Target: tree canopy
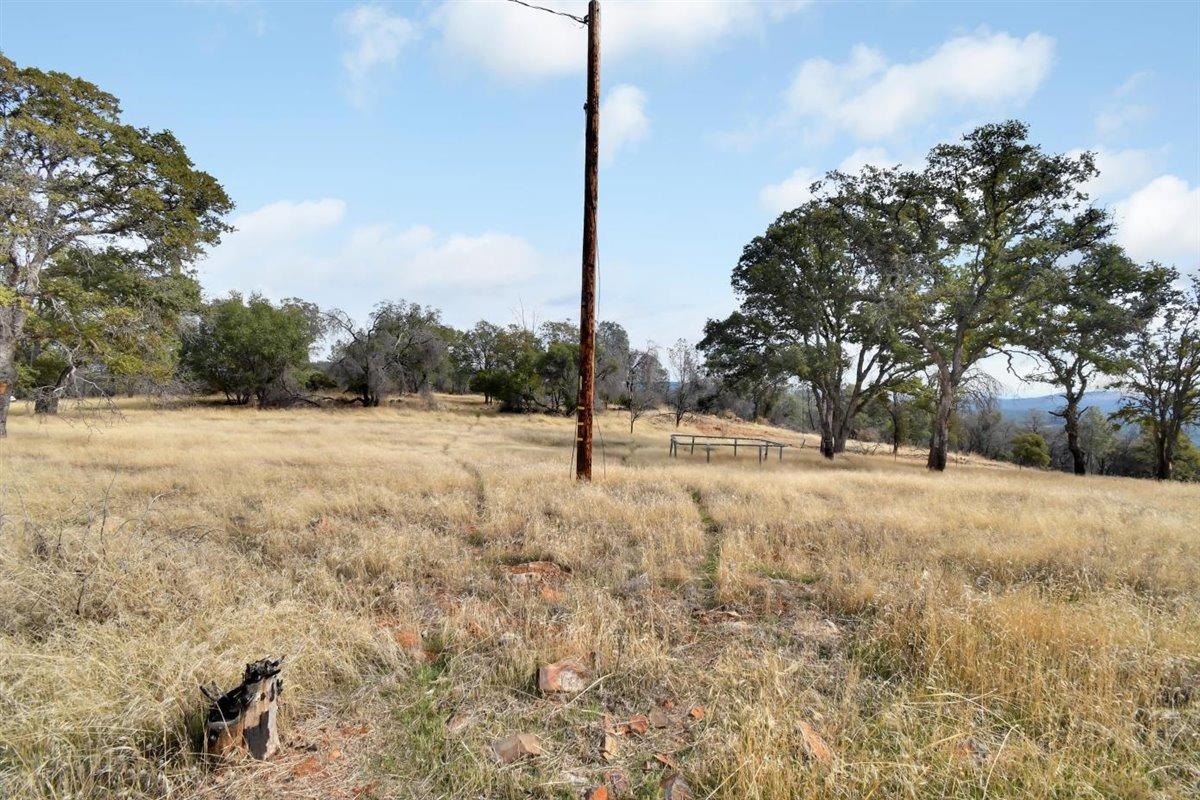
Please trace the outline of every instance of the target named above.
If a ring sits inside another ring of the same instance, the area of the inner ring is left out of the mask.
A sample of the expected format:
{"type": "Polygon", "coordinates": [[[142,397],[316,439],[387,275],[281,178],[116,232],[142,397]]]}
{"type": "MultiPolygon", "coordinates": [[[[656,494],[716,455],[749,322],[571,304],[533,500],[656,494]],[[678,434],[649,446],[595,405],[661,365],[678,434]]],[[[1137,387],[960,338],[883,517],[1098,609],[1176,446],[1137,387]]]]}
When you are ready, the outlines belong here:
{"type": "Polygon", "coordinates": [[[54,306],[52,291],[65,285],[61,282],[42,283],[55,258],[70,248],[93,250],[115,248],[134,254],[147,275],[172,273],[191,263],[204,247],[216,244],[227,228],[221,217],[234,207],[216,179],[194,167],[181,143],[168,131],[154,132],[122,122],[119,100],[89,82],[61,73],[21,67],[0,53],[0,210],[5,220],[0,229],[0,436],[6,432],[9,393],[16,378],[15,359],[28,319],[37,304],[54,306]]]}

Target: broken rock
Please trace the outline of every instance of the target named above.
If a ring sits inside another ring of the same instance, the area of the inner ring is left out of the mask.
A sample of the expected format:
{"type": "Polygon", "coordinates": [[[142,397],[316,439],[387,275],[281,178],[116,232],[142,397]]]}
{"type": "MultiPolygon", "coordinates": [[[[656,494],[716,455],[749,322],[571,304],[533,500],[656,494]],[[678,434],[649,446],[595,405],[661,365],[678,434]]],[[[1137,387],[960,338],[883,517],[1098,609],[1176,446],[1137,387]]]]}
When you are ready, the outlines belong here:
{"type": "Polygon", "coordinates": [[[663,800],[694,800],[694,796],[690,787],[680,775],[676,774],[665,778],[661,785],[663,800]]]}
{"type": "Polygon", "coordinates": [[[515,733],[493,742],[492,748],[502,763],[509,764],[525,758],[543,754],[545,751],[537,737],[531,734],[523,733],[515,733]]]}
{"type": "Polygon", "coordinates": [[[601,753],[603,758],[608,761],[615,759],[618,753],[618,741],[615,735],[606,730],[603,734],[601,753]]]}
{"type": "Polygon", "coordinates": [[[632,783],[627,775],[622,771],[618,769],[614,769],[604,772],[604,778],[605,784],[608,790],[609,796],[615,800],[632,797],[633,791],[632,783]]]}
{"type": "Polygon", "coordinates": [[[508,579],[515,586],[528,586],[540,584],[544,581],[550,583],[560,582],[566,578],[568,572],[554,562],[538,560],[515,565],[507,567],[508,579]]]}
{"type": "Polygon", "coordinates": [[[650,720],[646,715],[640,714],[636,714],[628,721],[628,726],[631,731],[640,735],[647,733],[650,726],[650,720]]]}
{"type": "Polygon", "coordinates": [[[572,693],[581,691],[586,688],[587,676],[587,668],[578,659],[568,658],[539,668],[537,676],[538,687],[540,691],[546,694],[559,693],[572,693]]]}

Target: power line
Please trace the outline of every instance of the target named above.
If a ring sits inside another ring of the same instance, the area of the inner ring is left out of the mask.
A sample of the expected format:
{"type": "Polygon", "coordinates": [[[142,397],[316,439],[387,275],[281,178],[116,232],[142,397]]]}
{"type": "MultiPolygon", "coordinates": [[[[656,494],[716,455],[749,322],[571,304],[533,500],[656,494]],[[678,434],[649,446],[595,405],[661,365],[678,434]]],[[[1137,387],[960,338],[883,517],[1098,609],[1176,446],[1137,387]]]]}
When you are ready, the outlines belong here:
{"type": "Polygon", "coordinates": [[[519,0],[507,0],[510,2],[532,9],[568,18],[581,25],[586,25],[588,21],[586,16],[582,17],[556,10],[535,5],[519,0]]]}

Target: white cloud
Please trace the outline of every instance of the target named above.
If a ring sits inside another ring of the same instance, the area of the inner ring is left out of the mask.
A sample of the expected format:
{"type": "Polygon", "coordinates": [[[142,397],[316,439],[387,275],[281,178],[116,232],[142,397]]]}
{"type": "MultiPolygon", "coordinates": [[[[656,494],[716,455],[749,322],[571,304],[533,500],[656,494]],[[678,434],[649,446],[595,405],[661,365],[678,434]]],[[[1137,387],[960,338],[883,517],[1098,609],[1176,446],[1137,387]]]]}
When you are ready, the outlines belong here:
{"type": "MultiPolygon", "coordinates": [[[[442,44],[451,55],[474,62],[509,80],[565,75],[584,70],[587,42],[580,26],[564,18],[505,2],[446,2],[433,15],[434,24],[441,29],[442,44]]],[[[667,0],[642,0],[604,4],[601,19],[604,63],[649,54],[675,60],[708,49],[724,38],[758,29],[766,22],[777,20],[806,4],[794,1],[750,2],[743,0],[714,0],[684,4],[667,0]]],[[[576,0],[540,0],[538,5],[582,17],[586,14],[586,3],[576,0]]]]}
{"type": "MultiPolygon", "coordinates": [[[[298,296],[326,306],[337,306],[361,315],[380,300],[401,298],[454,306],[460,310],[489,309],[493,317],[520,299],[523,292],[536,300],[545,291],[560,291],[545,258],[522,237],[493,230],[475,234],[441,233],[422,225],[402,227],[387,223],[347,224],[346,203],[335,198],[301,202],[278,201],[231,220],[236,229],[198,265],[203,286],[213,295],[232,290],[257,291],[271,297],[298,296]]],[[[575,273],[560,271],[569,280],[575,273]]]]}
{"type": "Polygon", "coordinates": [[[925,60],[888,66],[883,54],[862,44],[853,48],[848,61],[838,65],[825,59],[810,59],[802,64],[785,95],[786,118],[792,121],[809,120],[826,134],[844,130],[862,139],[878,140],[927,120],[946,108],[988,111],[1022,103],[1032,95],[1048,75],[1053,61],[1054,39],[1036,32],[1019,39],[1004,33],[978,33],[946,41],[925,60]]]}
{"type": "Polygon", "coordinates": [[[326,229],[341,222],[345,214],[345,202],[339,199],[327,198],[319,200],[296,202],[280,201],[266,205],[257,210],[237,217],[232,222],[235,232],[226,237],[227,242],[241,242],[269,238],[304,235],[326,229]]]}
{"type": "Polygon", "coordinates": [[[402,49],[416,34],[415,26],[411,21],[378,5],[359,5],[342,15],[340,22],[350,42],[350,48],[343,52],[342,61],[350,82],[350,99],[356,105],[361,107],[366,105],[374,91],[374,79],[379,70],[394,67],[402,49]]]}
{"type": "Polygon", "coordinates": [[[890,156],[884,148],[880,147],[857,148],[838,165],[838,170],[851,174],[858,173],[864,166],[883,167],[895,166],[898,162],[890,156]]]}
{"type": "Polygon", "coordinates": [[[760,204],[764,209],[773,214],[778,214],[798,206],[810,199],[814,196],[810,186],[823,176],[806,168],[799,168],[782,182],[764,187],[760,192],[760,204]]]}
{"type": "Polygon", "coordinates": [[[1174,175],[1161,175],[1124,200],[1113,205],[1117,226],[1116,238],[1134,258],[1141,260],[1153,259],[1169,264],[1189,268],[1200,262],[1200,187],[1190,187],[1186,181],[1174,175]]]}
{"type": "MultiPolygon", "coordinates": [[[[1099,175],[1088,182],[1082,187],[1092,201],[1110,199],[1144,184],[1155,175],[1163,158],[1163,152],[1144,149],[1134,149],[1114,150],[1102,147],[1092,149],[1099,175]]],[[[1076,158],[1083,150],[1072,150],[1067,154],[1076,158]]]]}
{"type": "Polygon", "coordinates": [[[649,130],[649,122],[645,109],[647,97],[644,91],[633,85],[624,84],[613,88],[601,103],[600,154],[602,164],[610,164],[618,151],[636,143],[645,138],[649,130]]]}
{"type": "MultiPolygon", "coordinates": [[[[798,169],[782,182],[764,187],[760,192],[759,200],[762,207],[771,214],[778,214],[798,206],[814,197],[810,185],[824,177],[824,173],[813,169],[803,167],[798,169]]],[[[881,147],[857,148],[836,167],[840,171],[853,174],[858,172],[865,166],[885,167],[894,166],[897,162],[881,147]]]]}

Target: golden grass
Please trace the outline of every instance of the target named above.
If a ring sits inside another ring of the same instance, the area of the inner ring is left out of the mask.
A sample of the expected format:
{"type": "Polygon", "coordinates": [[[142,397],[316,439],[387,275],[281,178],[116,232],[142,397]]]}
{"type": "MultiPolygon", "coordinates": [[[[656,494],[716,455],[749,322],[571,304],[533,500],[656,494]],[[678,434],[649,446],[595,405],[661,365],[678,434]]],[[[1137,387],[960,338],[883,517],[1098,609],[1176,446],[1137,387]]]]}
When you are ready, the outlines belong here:
{"type": "MultiPolygon", "coordinates": [[[[760,466],[753,457],[666,457],[666,419],[643,419],[631,438],[624,415],[601,416],[603,451],[590,487],[571,482],[569,419],[497,416],[473,399],[439,398],[433,409],[413,400],[386,409],[264,412],[211,406],[161,410],[129,402],[121,420],[97,425],[16,416],[0,452],[0,797],[575,797],[615,766],[649,798],[664,773],[655,753],[675,761],[701,798],[876,797],[1188,797],[1200,788],[1200,487],[964,465],[930,476],[917,456],[848,455],[826,465],[811,446],[760,466]],[[233,683],[244,661],[285,653],[285,753],[269,764],[213,768],[196,756],[204,682],[233,683]],[[601,719],[646,712],[663,699],[707,708],[705,718],[626,738],[612,763],[600,759],[601,719]],[[595,684],[569,703],[536,695],[536,666],[568,655],[593,660],[595,684]],[[506,563],[549,559],[571,570],[560,592],[525,591],[506,580],[506,563]],[[487,754],[491,741],[514,730],[536,733],[549,752],[528,764],[501,766],[487,754]],[[830,766],[806,758],[799,723],[818,729],[837,755],[830,766]],[[650,588],[623,592],[626,582],[644,572],[650,588]]],[[[703,418],[693,430],[753,433],[757,426],[703,418]]]]}

